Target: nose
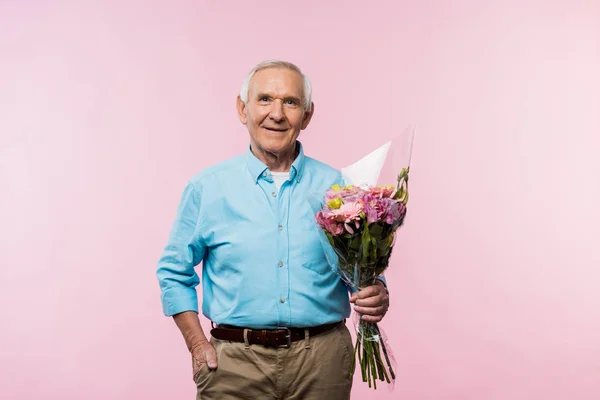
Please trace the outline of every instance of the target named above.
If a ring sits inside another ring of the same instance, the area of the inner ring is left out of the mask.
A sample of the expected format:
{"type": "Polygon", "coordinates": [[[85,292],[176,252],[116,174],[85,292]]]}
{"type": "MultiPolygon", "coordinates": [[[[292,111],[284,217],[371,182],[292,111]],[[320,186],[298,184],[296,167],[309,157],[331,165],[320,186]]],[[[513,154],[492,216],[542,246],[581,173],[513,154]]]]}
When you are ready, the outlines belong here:
{"type": "Polygon", "coordinates": [[[282,122],[285,118],[285,114],[284,114],[282,102],[278,101],[273,101],[272,106],[270,113],[270,117],[273,121],[278,122],[282,122]]]}

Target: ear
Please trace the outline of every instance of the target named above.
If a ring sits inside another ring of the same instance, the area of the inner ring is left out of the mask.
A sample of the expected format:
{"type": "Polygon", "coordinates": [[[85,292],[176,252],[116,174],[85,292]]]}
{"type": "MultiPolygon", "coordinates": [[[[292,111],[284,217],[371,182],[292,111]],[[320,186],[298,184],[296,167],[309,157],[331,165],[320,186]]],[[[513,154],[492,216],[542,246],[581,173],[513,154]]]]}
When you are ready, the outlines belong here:
{"type": "Polygon", "coordinates": [[[238,94],[236,102],[236,106],[238,117],[240,120],[242,124],[246,125],[247,123],[247,118],[245,114],[245,110],[246,106],[241,99],[241,98],[238,94]]]}
{"type": "Polygon", "coordinates": [[[310,122],[314,113],[314,108],[315,110],[314,103],[315,102],[311,102],[311,105],[309,110],[305,111],[301,127],[302,130],[306,129],[310,122]]]}

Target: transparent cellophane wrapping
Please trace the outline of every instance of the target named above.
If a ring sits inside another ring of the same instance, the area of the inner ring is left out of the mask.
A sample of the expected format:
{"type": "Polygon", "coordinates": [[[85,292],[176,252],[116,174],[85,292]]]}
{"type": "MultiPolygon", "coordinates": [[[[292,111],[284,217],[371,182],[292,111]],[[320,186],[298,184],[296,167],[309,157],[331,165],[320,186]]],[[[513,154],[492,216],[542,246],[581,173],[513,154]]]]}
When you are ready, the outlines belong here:
{"type": "MultiPolygon", "coordinates": [[[[341,235],[333,235],[315,222],[326,257],[333,271],[337,274],[353,294],[369,286],[375,285],[389,265],[391,256],[396,244],[395,240],[397,231],[404,223],[405,207],[403,217],[392,225],[382,222],[366,224],[352,233],[346,232],[341,235]]],[[[389,390],[393,390],[395,386],[397,364],[387,336],[379,323],[365,322],[359,313],[353,312],[352,324],[355,331],[356,339],[352,361],[351,376],[356,372],[357,362],[363,382],[376,389],[378,384],[385,384],[389,390]]],[[[358,172],[356,180],[362,188],[396,183],[396,188],[404,205],[408,199],[408,176],[414,129],[410,127],[388,144],[382,161],[381,155],[372,154],[352,166],[353,170],[358,172]],[[378,173],[376,177],[358,176],[361,172],[369,171],[378,173]]],[[[314,216],[326,206],[324,193],[309,194],[310,205],[314,216]]],[[[347,169],[344,184],[352,184],[352,169],[347,169]]]]}

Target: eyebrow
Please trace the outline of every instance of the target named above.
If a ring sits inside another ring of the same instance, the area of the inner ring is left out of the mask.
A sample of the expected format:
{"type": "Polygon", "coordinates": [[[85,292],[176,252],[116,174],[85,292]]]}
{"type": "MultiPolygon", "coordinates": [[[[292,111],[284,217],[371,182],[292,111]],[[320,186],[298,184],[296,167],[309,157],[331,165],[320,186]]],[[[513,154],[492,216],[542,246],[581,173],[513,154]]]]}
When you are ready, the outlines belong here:
{"type": "Polygon", "coordinates": [[[293,100],[297,103],[300,103],[301,101],[301,99],[297,97],[293,96],[288,96],[283,99],[285,100],[293,100]]]}
{"type": "MultiPolygon", "coordinates": [[[[298,103],[302,102],[301,101],[301,99],[295,96],[287,96],[283,98],[285,99],[283,100],[290,100],[290,99],[295,101],[298,103]]],[[[256,98],[259,99],[264,97],[273,98],[273,96],[267,93],[259,93],[256,98]]]]}

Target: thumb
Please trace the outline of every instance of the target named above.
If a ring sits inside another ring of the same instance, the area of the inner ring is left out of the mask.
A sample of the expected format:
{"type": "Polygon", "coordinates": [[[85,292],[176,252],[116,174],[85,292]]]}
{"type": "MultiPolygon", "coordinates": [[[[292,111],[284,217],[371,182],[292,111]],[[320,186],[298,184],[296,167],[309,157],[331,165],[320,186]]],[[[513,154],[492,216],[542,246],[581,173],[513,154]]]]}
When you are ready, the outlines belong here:
{"type": "Polygon", "coordinates": [[[215,350],[213,346],[212,345],[208,345],[205,350],[205,357],[207,364],[207,366],[211,369],[215,369],[217,366],[217,359],[215,350]]]}

